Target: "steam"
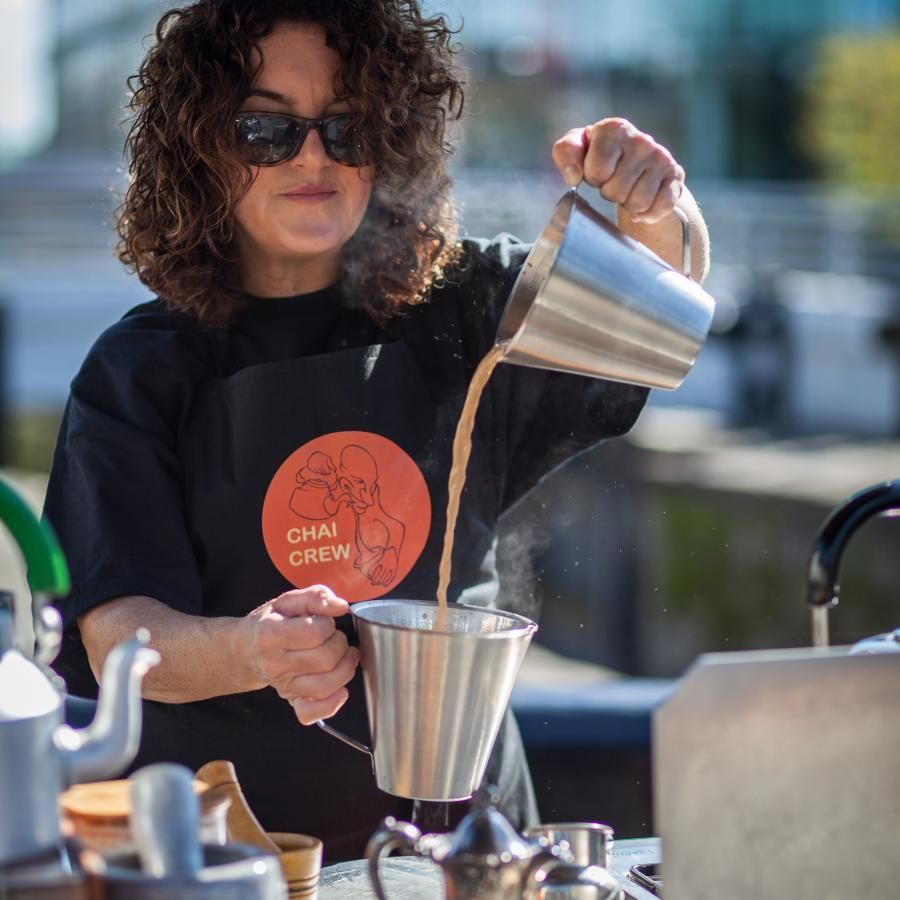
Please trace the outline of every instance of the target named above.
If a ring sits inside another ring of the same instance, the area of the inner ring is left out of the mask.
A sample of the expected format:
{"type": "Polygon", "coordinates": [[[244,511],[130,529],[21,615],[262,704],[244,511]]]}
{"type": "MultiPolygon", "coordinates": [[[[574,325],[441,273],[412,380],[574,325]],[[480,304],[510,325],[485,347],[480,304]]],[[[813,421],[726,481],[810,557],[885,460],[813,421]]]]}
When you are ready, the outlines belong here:
{"type": "Polygon", "coordinates": [[[398,295],[405,301],[426,292],[436,272],[427,270],[420,257],[440,232],[446,240],[445,251],[454,243],[456,235],[456,215],[451,203],[446,197],[449,181],[443,173],[437,176],[421,173],[415,180],[398,187],[384,182],[375,185],[367,212],[353,236],[344,247],[342,263],[342,281],[345,304],[380,309],[386,300],[394,301],[398,295]]]}
{"type": "Polygon", "coordinates": [[[535,568],[535,558],[548,549],[551,542],[551,533],[535,510],[522,509],[501,520],[498,530],[497,564],[500,582],[498,606],[508,611],[518,613],[535,620],[539,615],[543,599],[539,576],[535,568]]]}

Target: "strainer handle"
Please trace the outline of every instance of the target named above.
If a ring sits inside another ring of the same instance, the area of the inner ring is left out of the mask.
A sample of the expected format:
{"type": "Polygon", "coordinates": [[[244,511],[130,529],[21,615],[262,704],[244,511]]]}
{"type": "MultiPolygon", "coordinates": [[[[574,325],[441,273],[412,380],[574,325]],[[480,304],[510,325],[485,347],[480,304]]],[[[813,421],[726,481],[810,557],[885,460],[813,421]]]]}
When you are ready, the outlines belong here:
{"type": "Polygon", "coordinates": [[[672,211],[680,221],[682,226],[682,242],[683,246],[682,265],[682,273],[686,276],[691,278],[692,260],[692,239],[691,234],[690,221],[686,213],[680,207],[675,206],[672,211]]]}
{"type": "Polygon", "coordinates": [[[373,751],[366,745],[348,736],[329,725],[323,720],[317,720],[316,724],[324,731],[351,747],[372,757],[374,763],[373,751]]]}

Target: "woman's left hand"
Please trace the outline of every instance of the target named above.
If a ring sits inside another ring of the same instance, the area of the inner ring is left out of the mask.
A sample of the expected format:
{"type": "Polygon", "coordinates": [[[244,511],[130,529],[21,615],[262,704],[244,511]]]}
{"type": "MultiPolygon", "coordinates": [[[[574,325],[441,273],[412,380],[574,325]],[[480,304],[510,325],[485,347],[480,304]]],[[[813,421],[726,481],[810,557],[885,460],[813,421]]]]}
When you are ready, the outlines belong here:
{"type": "Polygon", "coordinates": [[[582,179],[599,190],[603,197],[621,207],[637,222],[655,224],[670,214],[684,191],[685,172],[668,150],[628,121],[620,118],[606,118],[588,126],[570,130],[552,146],[553,159],[568,184],[575,187],[582,179]]]}

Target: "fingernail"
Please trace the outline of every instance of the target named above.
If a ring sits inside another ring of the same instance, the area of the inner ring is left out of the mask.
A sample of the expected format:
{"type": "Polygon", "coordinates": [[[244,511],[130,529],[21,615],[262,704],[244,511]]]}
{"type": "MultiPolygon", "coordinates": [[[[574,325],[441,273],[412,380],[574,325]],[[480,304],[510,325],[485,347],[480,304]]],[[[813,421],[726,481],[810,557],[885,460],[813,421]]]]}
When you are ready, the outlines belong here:
{"type": "Polygon", "coordinates": [[[563,170],[564,179],[570,187],[575,187],[581,182],[581,172],[578,167],[570,164],[565,166],[563,170]]]}

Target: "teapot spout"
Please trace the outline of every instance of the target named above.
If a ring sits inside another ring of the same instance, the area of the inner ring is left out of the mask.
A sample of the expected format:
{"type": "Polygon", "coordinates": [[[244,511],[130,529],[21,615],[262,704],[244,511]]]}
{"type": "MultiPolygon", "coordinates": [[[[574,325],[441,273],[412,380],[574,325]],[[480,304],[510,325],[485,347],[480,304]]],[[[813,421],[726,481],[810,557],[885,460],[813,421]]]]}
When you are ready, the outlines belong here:
{"type": "Polygon", "coordinates": [[[92,723],[86,728],[77,730],[65,725],[56,730],[55,741],[62,752],[64,777],[68,785],[89,781],[102,780],[115,777],[133,761],[139,746],[142,719],[141,688],[143,677],[159,660],[159,654],[148,646],[149,632],[142,628],[131,638],[117,645],[108,655],[103,668],[97,712],[92,723]]]}

